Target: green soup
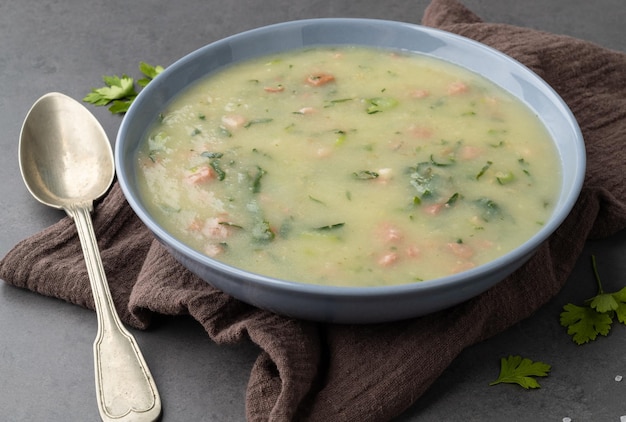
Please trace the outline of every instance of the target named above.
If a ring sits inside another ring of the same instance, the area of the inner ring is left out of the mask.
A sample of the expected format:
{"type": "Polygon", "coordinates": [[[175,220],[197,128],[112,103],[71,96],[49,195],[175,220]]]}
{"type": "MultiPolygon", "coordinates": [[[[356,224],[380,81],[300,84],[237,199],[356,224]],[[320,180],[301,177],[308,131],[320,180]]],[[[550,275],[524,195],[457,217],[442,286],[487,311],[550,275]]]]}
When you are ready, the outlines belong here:
{"type": "Polygon", "coordinates": [[[551,214],[560,186],[560,166],[555,146],[539,119],[520,101],[482,77],[450,63],[422,55],[358,47],[321,47],[284,53],[240,63],[205,78],[176,98],[164,111],[143,142],[137,158],[137,168],[143,199],[157,220],[180,240],[213,258],[246,270],[277,278],[319,284],[359,286],[403,284],[441,277],[479,266],[514,249],[535,234],[551,214]]]}

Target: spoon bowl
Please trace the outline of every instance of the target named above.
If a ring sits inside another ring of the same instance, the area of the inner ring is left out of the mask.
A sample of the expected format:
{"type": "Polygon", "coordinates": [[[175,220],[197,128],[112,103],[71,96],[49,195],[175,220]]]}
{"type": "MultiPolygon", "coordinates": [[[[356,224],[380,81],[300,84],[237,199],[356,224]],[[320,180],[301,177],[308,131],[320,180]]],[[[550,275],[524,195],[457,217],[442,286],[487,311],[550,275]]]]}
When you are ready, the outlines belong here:
{"type": "Polygon", "coordinates": [[[91,201],[100,197],[109,189],[114,177],[115,169],[112,151],[105,132],[93,116],[84,106],[63,94],[51,93],[42,97],[33,105],[23,126],[20,141],[19,159],[21,172],[27,187],[33,196],[45,205],[61,209],[74,202],[91,201]]]}
{"type": "Polygon", "coordinates": [[[93,209],[93,201],[106,193],[114,179],[115,169],[111,145],[104,131],[97,120],[83,105],[69,97],[59,93],[49,93],[40,98],[33,106],[25,119],[20,136],[19,153],[20,168],[25,184],[33,196],[43,204],[63,210],[74,220],[81,243],[94,300],[98,323],[98,332],[93,346],[95,367],[96,397],[101,418],[105,421],[125,421],[148,422],[157,420],[161,413],[161,401],[153,378],[134,338],[122,324],[116,311],[106,279],[94,232],[90,214],[93,209]]]}

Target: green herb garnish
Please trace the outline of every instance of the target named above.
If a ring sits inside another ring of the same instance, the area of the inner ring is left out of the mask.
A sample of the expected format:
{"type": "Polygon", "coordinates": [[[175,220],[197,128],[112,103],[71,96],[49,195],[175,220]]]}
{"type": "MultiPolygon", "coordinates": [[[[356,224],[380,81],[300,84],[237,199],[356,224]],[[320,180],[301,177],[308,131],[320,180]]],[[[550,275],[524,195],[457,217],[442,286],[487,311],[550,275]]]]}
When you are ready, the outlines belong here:
{"type": "Polygon", "coordinates": [[[341,228],[346,224],[344,223],[335,223],[337,224],[332,224],[315,228],[314,230],[319,231],[328,231],[335,230],[341,228]]]}
{"type": "Polygon", "coordinates": [[[375,179],[379,177],[379,175],[377,172],[368,170],[364,170],[352,173],[353,177],[360,180],[364,180],[375,179]]]}
{"type": "Polygon", "coordinates": [[[225,171],[221,168],[221,165],[219,159],[214,159],[209,162],[209,164],[213,169],[216,173],[217,177],[219,181],[223,181],[224,180],[226,175],[225,171]]]}
{"type": "MultiPolygon", "coordinates": [[[[138,94],[135,88],[134,79],[125,74],[121,76],[102,76],[105,86],[100,88],[93,88],[90,93],[83,98],[83,101],[98,106],[109,106],[109,111],[114,114],[123,114],[128,111],[130,106],[138,94]]],[[[141,61],[138,67],[145,77],[138,80],[137,83],[140,87],[144,87],[165,69],[160,66],[153,66],[141,61]]]]}
{"type": "Polygon", "coordinates": [[[496,218],[503,219],[503,213],[500,207],[497,203],[490,199],[486,198],[481,198],[473,202],[477,205],[480,210],[480,216],[483,220],[487,222],[492,220],[496,218]]]}
{"type": "Polygon", "coordinates": [[[440,167],[445,167],[449,166],[453,164],[452,159],[451,162],[446,163],[435,160],[434,155],[431,154],[430,157],[430,163],[435,166],[440,167]]]}
{"type": "Polygon", "coordinates": [[[544,377],[548,375],[552,366],[542,362],[533,362],[532,360],[518,356],[510,356],[507,358],[501,358],[500,373],[498,378],[489,384],[493,386],[502,383],[506,383],[517,384],[526,389],[537,388],[541,387],[534,377],[544,377]]]}
{"type": "Polygon", "coordinates": [[[263,124],[268,123],[273,121],[273,119],[271,118],[261,118],[257,119],[253,119],[247,122],[246,123],[244,126],[245,128],[249,128],[254,125],[259,124],[263,124]]]}
{"type": "Polygon", "coordinates": [[[269,222],[265,220],[258,220],[254,225],[251,232],[253,239],[257,241],[262,243],[271,241],[275,238],[275,234],[271,229],[269,222]]]}
{"type": "Polygon", "coordinates": [[[493,163],[491,161],[487,161],[487,162],[482,168],[476,176],[476,180],[479,180],[485,173],[490,167],[493,163]]]}
{"type": "Polygon", "coordinates": [[[455,193],[446,201],[445,205],[449,207],[453,206],[459,200],[461,196],[459,193],[455,193]]]}
{"type": "Polygon", "coordinates": [[[252,180],[251,189],[253,193],[259,193],[261,190],[261,180],[263,177],[267,172],[259,166],[257,166],[256,169],[256,173],[253,175],[252,180]]]}
{"type": "Polygon", "coordinates": [[[615,316],[619,322],[626,325],[626,287],[616,292],[610,293],[605,292],[602,285],[597,266],[596,257],[592,255],[592,266],[596,282],[598,287],[597,295],[585,301],[583,306],[578,306],[570,303],[564,306],[564,310],[560,315],[560,322],[562,326],[567,328],[567,332],[572,338],[574,342],[580,345],[596,339],[598,335],[606,336],[610,331],[615,316]]]}
{"type": "Polygon", "coordinates": [[[215,158],[222,158],[224,153],[218,152],[205,151],[201,153],[201,156],[212,159],[215,158]]]}
{"type": "Polygon", "coordinates": [[[368,106],[366,110],[367,114],[374,114],[378,113],[394,108],[399,103],[396,99],[388,97],[378,97],[372,98],[366,100],[368,106]]]}

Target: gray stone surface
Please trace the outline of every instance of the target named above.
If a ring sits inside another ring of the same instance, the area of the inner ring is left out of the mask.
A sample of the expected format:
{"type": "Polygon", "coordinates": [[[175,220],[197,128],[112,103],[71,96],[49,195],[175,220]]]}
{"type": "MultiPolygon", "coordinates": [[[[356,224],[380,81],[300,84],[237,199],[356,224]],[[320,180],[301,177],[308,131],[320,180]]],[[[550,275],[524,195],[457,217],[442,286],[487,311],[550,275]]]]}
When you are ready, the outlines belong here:
{"type": "MultiPolygon", "coordinates": [[[[17,160],[18,136],[23,118],[34,101],[47,91],[59,91],[80,100],[91,87],[99,86],[102,74],[135,73],[139,60],[165,65],[208,42],[251,28],[287,20],[317,17],[364,17],[419,22],[427,0],[307,0],[224,1],[204,0],[140,0],[126,1],[40,0],[0,1],[0,187],[0,255],[4,255],[18,241],[57,221],[63,213],[45,208],[31,198],[21,181],[17,160]]],[[[582,347],[573,344],[557,320],[561,309],[568,302],[579,303],[596,292],[588,255],[597,254],[607,291],[626,285],[626,233],[590,244],[561,294],[536,314],[501,335],[467,349],[399,421],[566,421],[618,421],[626,412],[626,381],[615,382],[615,375],[626,375],[626,327],[616,326],[608,337],[582,347]],[[498,374],[500,357],[515,353],[551,364],[554,368],[539,390],[526,391],[511,385],[487,386],[498,374]]],[[[93,312],[0,283],[0,421],[98,421],[93,378],[92,344],[97,328],[93,312]]],[[[194,320],[164,319],[148,332],[135,332],[159,386],[164,406],[163,421],[244,421],[245,389],[249,373],[258,351],[255,345],[247,343],[226,347],[213,344],[194,320]]],[[[626,3],[622,0],[583,1],[579,0],[464,0],[465,4],[488,21],[514,24],[582,38],[626,53],[626,3]]],[[[121,120],[104,109],[94,110],[113,141],[121,120]]]]}

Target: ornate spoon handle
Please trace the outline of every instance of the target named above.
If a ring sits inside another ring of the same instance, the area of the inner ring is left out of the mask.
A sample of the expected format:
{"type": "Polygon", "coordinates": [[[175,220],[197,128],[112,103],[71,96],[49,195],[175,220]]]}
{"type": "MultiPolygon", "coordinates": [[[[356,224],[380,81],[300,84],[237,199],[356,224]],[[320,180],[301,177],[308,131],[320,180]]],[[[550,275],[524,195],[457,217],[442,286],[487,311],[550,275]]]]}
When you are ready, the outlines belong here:
{"type": "Polygon", "coordinates": [[[142,354],[134,338],[121,323],[114,306],[106,279],[94,232],[90,214],[92,207],[91,203],[83,203],[69,206],[64,210],[75,221],[86,263],[94,298],[98,322],[98,332],[94,344],[95,378],[98,407],[103,421],[138,421],[145,422],[157,420],[161,413],[161,401],[156,385],[142,354]]]}

